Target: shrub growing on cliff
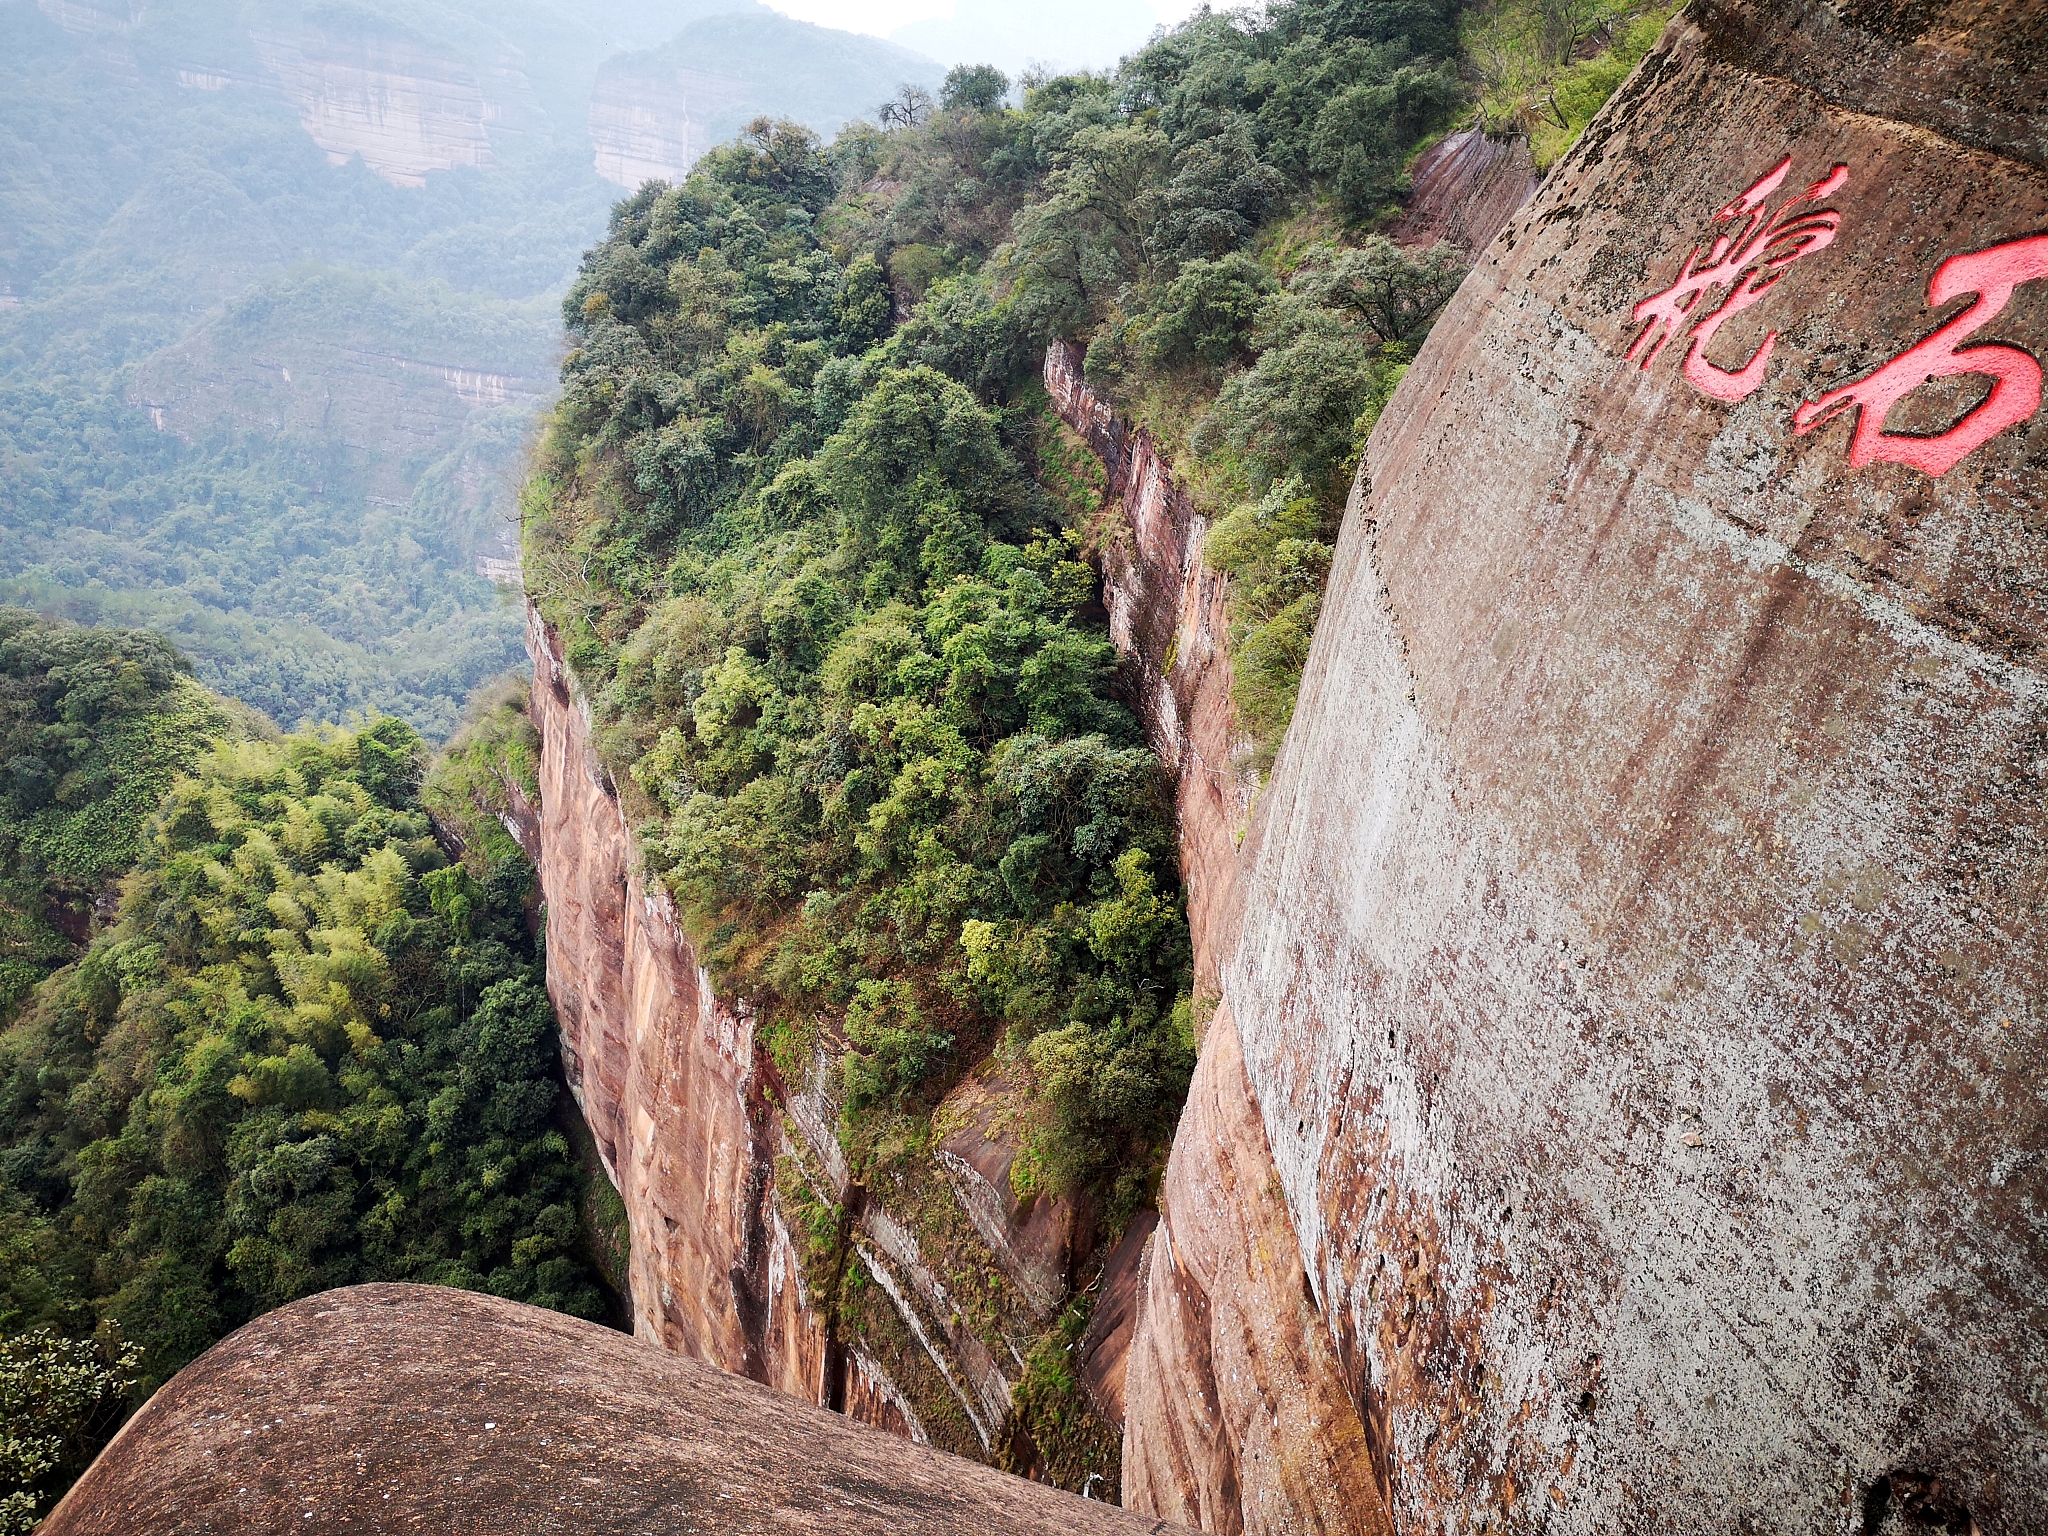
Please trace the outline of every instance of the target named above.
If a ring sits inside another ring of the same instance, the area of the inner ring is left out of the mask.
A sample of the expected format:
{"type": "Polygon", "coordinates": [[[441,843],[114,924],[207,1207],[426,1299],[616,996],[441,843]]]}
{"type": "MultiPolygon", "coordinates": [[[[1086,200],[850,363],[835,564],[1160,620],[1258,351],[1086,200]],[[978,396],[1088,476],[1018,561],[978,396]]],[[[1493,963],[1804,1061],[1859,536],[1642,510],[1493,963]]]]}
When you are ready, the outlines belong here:
{"type": "Polygon", "coordinates": [[[1227,459],[1249,495],[1221,515],[1206,537],[1204,559],[1233,578],[1229,595],[1233,697],[1242,725],[1269,764],[1291,716],[1332,559],[1339,511],[1371,428],[1404,373],[1413,346],[1461,281],[1464,263],[1445,245],[1411,257],[1377,235],[1351,250],[1312,245],[1301,257],[1287,288],[1262,305],[1254,340],[1263,348],[1252,365],[1231,375],[1191,437],[1196,450],[1227,459]]]}
{"type": "Polygon", "coordinates": [[[1471,10],[1465,18],[1463,45],[1468,65],[1479,86],[1477,120],[1491,132],[1526,134],[1537,170],[1546,170],[1569,149],[1613,91],[1650,49],[1677,7],[1671,0],[1632,4],[1627,0],[1494,0],[1471,10]]]}
{"type": "Polygon", "coordinates": [[[504,678],[480,691],[466,708],[462,727],[433,761],[421,787],[421,802],[446,829],[462,837],[462,861],[480,878],[501,865],[522,862],[524,855],[504,822],[520,810],[515,795],[529,811],[539,804],[539,737],[527,710],[530,684],[517,676],[504,678]]]}

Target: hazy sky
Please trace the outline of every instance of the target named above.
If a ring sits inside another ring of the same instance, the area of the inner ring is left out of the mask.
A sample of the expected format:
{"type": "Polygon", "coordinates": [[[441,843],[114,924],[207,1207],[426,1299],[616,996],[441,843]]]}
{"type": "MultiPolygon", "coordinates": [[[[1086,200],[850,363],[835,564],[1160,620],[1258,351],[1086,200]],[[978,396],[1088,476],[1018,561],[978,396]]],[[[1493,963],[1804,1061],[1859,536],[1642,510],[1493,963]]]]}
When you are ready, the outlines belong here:
{"type": "Polygon", "coordinates": [[[798,19],[893,39],[946,63],[991,61],[1015,73],[1028,59],[1072,67],[1107,65],[1143,43],[1154,25],[1177,22],[1196,9],[1197,0],[767,0],[775,8],[798,19]]]}

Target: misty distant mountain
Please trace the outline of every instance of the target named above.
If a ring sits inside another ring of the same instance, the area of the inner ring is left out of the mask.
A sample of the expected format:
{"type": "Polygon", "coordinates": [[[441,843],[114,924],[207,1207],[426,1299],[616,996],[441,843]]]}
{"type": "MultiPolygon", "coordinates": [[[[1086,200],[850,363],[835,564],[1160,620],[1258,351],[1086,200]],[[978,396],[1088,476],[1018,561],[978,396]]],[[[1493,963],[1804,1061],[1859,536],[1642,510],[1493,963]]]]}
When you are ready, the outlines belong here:
{"type": "Polygon", "coordinates": [[[791,21],[750,0],[254,0],[0,0],[0,601],[163,629],[198,660],[204,680],[294,724],[372,707],[398,713],[432,735],[448,729],[472,686],[519,661],[519,613],[492,579],[511,575],[521,450],[554,383],[561,327],[555,299],[625,183],[682,173],[694,156],[764,110],[831,132],[911,80],[935,84],[940,67],[888,43],[791,21]]]}
{"type": "Polygon", "coordinates": [[[1060,69],[1107,68],[1143,46],[1158,23],[1152,7],[1143,0],[958,0],[952,17],[917,21],[893,30],[890,40],[947,63],[993,63],[1015,78],[1032,64],[1060,69]]]}
{"type": "Polygon", "coordinates": [[[905,82],[936,88],[944,71],[928,57],[892,43],[817,27],[759,8],[733,10],[693,24],[658,49],[613,57],[599,68],[589,123],[600,174],[623,187],[637,187],[644,179],[677,177],[708,147],[729,138],[750,119],[763,114],[798,119],[829,136],[853,118],[868,117],[905,82]]]}

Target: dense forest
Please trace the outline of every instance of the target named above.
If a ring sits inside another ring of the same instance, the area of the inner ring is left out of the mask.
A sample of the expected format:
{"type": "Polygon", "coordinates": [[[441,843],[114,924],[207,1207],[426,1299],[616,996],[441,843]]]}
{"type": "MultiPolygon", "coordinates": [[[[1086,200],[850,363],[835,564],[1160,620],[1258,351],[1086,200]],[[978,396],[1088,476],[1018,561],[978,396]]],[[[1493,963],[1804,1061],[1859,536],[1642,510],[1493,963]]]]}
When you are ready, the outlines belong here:
{"type": "Polygon", "coordinates": [[[0,1027],[41,979],[71,958],[109,888],[138,860],[143,824],[178,773],[190,768],[205,741],[233,729],[235,712],[190,679],[190,664],[159,636],[46,622],[26,610],[0,608],[0,1027]]]}
{"type": "MultiPolygon", "coordinates": [[[[564,305],[574,347],[526,497],[528,581],[593,699],[607,756],[637,803],[648,860],[677,896],[721,982],[762,1004],[793,1051],[824,1014],[844,1020],[848,1122],[857,1140],[867,1106],[906,1107],[966,1052],[1009,1032],[1031,1062],[1047,1109],[1038,1158],[1056,1185],[1139,1175],[1175,1117],[1194,1042],[1166,787],[1116,689],[1093,566],[1091,495],[1034,376],[1054,336],[1085,340],[1089,376],[1169,444],[1215,522],[1205,554],[1231,574],[1238,704],[1245,731],[1269,754],[1290,715],[1344,494],[1365,433],[1463,269],[1454,251],[1398,249],[1385,235],[1418,148],[1471,113],[1459,26],[1493,39],[1527,23],[1524,95],[1577,67],[1598,29],[1546,44],[1541,9],[1469,18],[1448,0],[1297,0],[1260,16],[1203,14],[1103,75],[1028,79],[1014,108],[1009,81],[990,67],[955,69],[937,103],[906,91],[883,129],[854,126],[828,148],[796,125],[761,120],[676,186],[653,182],[619,205],[564,305]]],[[[1509,81],[1486,99],[1504,119],[1518,111],[1509,81]]]]}
{"type": "Polygon", "coordinates": [[[373,1278],[471,1286],[592,1318],[612,1310],[591,1236],[592,1193],[560,1077],[554,1026],[528,916],[533,870],[468,794],[479,765],[516,773],[517,711],[508,738],[502,696],[481,701],[472,726],[432,769],[417,734],[398,720],[285,734],[195,686],[184,658],[154,635],[77,628],[0,612],[0,692],[8,750],[0,835],[11,839],[4,896],[14,1019],[0,1036],[0,1390],[15,1397],[0,1470],[1,1529],[15,1529],[80,1470],[126,1408],[247,1318],[310,1292],[373,1278]],[[67,918],[129,865],[114,910],[81,953],[45,913],[81,933],[67,918]],[[62,965],[26,998],[20,982],[62,965]]]}

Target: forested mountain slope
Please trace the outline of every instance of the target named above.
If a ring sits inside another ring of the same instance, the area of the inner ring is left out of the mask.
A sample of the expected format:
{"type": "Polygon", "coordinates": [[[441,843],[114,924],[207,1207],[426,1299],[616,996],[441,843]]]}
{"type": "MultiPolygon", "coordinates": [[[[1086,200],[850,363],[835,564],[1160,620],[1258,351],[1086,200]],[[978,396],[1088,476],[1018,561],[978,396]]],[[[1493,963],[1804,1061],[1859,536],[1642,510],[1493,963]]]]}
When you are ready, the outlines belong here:
{"type": "MultiPolygon", "coordinates": [[[[44,752],[85,741],[75,775],[110,790],[104,815],[57,821],[57,832],[97,837],[97,881],[132,859],[116,911],[80,956],[18,1006],[0,1047],[0,1384],[18,1417],[0,1473],[0,1530],[68,1484],[123,1415],[177,1369],[248,1318],[300,1296],[365,1279],[404,1279],[480,1289],[592,1318],[610,1314],[579,1122],[567,1106],[528,907],[533,870],[465,796],[465,767],[451,760],[436,781],[437,827],[421,799],[426,752],[399,720],[285,736],[243,721],[188,681],[180,658],[156,637],[17,627],[8,653],[75,657],[68,694],[16,695],[14,736],[44,752]],[[125,683],[133,697],[112,713],[104,694],[125,683]],[[457,836],[474,850],[465,863],[442,848],[457,836]],[[147,697],[153,668],[172,680],[147,697]]],[[[463,760],[511,761],[487,714],[463,760]]],[[[10,975],[69,956],[11,940],[10,975]]],[[[28,848],[65,842],[33,815],[7,832],[28,848]]],[[[15,794],[43,783],[22,753],[10,763],[15,794]]],[[[85,878],[72,860],[49,868],[54,894],[85,878]]],[[[11,864],[9,901],[42,865],[11,864]]]]}
{"type": "Polygon", "coordinates": [[[81,619],[153,625],[193,655],[202,679],[291,725],[375,706],[445,736],[471,689],[516,659],[518,622],[482,569],[506,578],[520,448],[560,355],[552,303],[617,192],[598,171],[605,120],[593,96],[600,61],[622,49],[646,48],[737,10],[753,31],[721,55],[722,78],[740,106],[769,107],[830,128],[868,102],[814,101],[813,82],[779,80],[771,60],[794,37],[825,59],[869,59],[875,101],[929,66],[887,45],[789,22],[743,0],[592,6],[206,4],[191,0],[141,7],[7,0],[0,12],[0,503],[0,597],[81,619]]]}
{"type": "Polygon", "coordinates": [[[143,826],[176,775],[189,769],[209,741],[257,729],[255,720],[194,683],[189,662],[159,636],[145,633],[84,629],[17,609],[0,609],[0,1026],[44,974],[69,960],[104,909],[112,887],[141,855],[143,826]]]}

